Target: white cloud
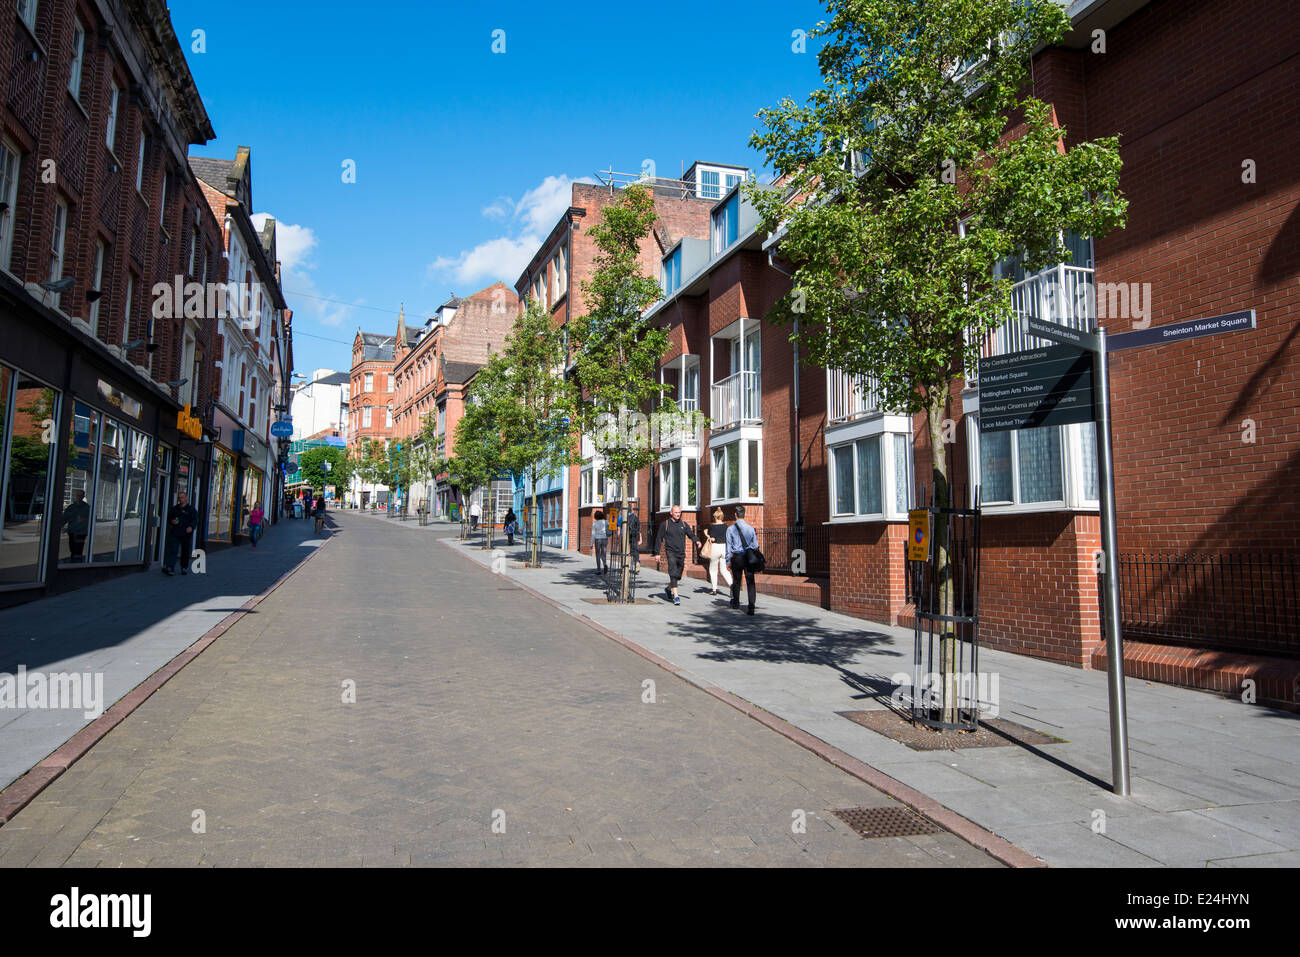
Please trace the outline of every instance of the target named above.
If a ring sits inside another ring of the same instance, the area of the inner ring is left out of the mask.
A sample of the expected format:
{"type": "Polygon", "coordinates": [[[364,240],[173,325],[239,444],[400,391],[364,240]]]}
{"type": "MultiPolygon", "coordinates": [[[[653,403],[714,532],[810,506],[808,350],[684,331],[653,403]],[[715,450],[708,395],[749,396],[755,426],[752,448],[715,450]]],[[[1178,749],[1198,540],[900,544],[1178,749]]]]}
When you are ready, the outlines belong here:
{"type": "MultiPolygon", "coordinates": [[[[455,257],[439,257],[427,268],[430,274],[445,274],[452,283],[465,287],[489,280],[499,279],[511,285],[536,252],[542,240],[539,236],[528,234],[516,238],[502,237],[489,240],[455,257]]],[[[477,290],[466,289],[461,295],[467,295],[477,290]]]]}
{"type": "MultiPolygon", "coordinates": [[[[282,266],[281,285],[286,301],[296,318],[307,318],[328,326],[339,326],[352,319],[353,310],[347,304],[326,301],[335,297],[321,291],[315,282],[313,274],[316,267],[312,255],[319,242],[314,232],[309,226],[291,224],[276,220],[276,252],[282,266]]],[[[256,213],[251,218],[260,231],[269,213],[256,213]]]]}
{"type": "Polygon", "coordinates": [[[511,286],[572,202],[572,185],[576,182],[593,182],[588,178],[574,179],[561,174],[546,177],[540,184],[526,191],[518,202],[507,196],[499,196],[482,209],[482,215],[488,219],[508,220],[511,228],[507,234],[483,242],[454,256],[440,256],[429,265],[427,271],[430,277],[443,277],[456,285],[464,287],[498,279],[511,286]]]}

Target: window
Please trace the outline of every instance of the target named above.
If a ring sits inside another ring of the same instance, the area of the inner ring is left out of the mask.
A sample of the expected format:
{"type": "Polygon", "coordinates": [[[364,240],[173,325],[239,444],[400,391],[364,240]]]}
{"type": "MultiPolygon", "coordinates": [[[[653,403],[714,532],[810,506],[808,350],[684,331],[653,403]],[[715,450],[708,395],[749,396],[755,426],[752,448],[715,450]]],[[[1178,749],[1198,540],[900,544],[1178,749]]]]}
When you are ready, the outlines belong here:
{"type": "Polygon", "coordinates": [[[761,498],[761,473],[760,440],[753,438],[743,438],[712,449],[712,498],[714,502],[741,500],[755,500],[761,498]]]}
{"type": "Polygon", "coordinates": [[[725,187],[723,191],[724,195],[740,182],[742,177],[738,174],[727,174],[725,177],[725,187]]]}
{"type": "Polygon", "coordinates": [[[987,504],[1034,504],[1048,502],[1064,502],[1061,436],[1060,426],[1009,432],[990,432],[980,437],[980,472],[982,501],[987,504]]]}
{"type": "Polygon", "coordinates": [[[125,296],[121,342],[123,349],[125,349],[126,344],[131,341],[131,323],[132,303],[134,287],[134,277],[130,274],[127,281],[125,296]]]}
{"type": "Polygon", "coordinates": [[[197,277],[201,243],[199,230],[196,225],[192,232],[192,236],[188,272],[191,277],[197,277]]]}
{"type": "Polygon", "coordinates": [[[722,192],[720,185],[720,173],[715,170],[701,170],[701,183],[699,195],[703,198],[710,199],[717,199],[721,198],[722,192]]]}
{"type": "Polygon", "coordinates": [[[19,15],[28,28],[34,33],[36,29],[36,23],[38,0],[18,0],[17,5],[17,10],[19,15]]]}
{"type": "Polygon", "coordinates": [[[79,100],[79,95],[82,76],[82,68],[84,55],[85,31],[81,23],[74,20],[72,48],[73,54],[68,83],[68,91],[74,98],[79,100]]]}
{"type": "Polygon", "coordinates": [[[552,301],[557,302],[559,298],[567,293],[567,261],[568,253],[567,242],[561,244],[552,262],[552,301]]]}
{"type": "Polygon", "coordinates": [[[387,376],[387,391],[391,393],[394,391],[394,378],[391,374],[387,376]]]}
{"type": "Polygon", "coordinates": [[[391,428],[393,424],[393,417],[391,407],[385,407],[385,428],[391,428]]]}
{"type": "Polygon", "coordinates": [[[367,406],[362,409],[362,425],[365,429],[371,427],[372,423],[372,411],[371,407],[367,406]]]}
{"type": "Polygon", "coordinates": [[[717,255],[724,251],[738,239],[738,216],[739,194],[732,197],[712,214],[712,254],[717,255]]]}
{"type": "Polygon", "coordinates": [[[195,374],[194,376],[196,340],[194,336],[188,329],[184,332],[182,358],[180,369],[180,378],[189,378],[189,381],[180,387],[179,394],[183,403],[193,404],[192,398],[194,391],[195,374]]]}
{"type": "Polygon", "coordinates": [[[681,284],[681,246],[663,260],[662,269],[662,284],[665,295],[671,295],[681,284]]]}
{"type": "Polygon", "coordinates": [[[256,413],[257,401],[257,379],[255,375],[250,380],[249,397],[249,404],[248,421],[254,431],[258,431],[258,425],[256,413]]]}
{"type": "Polygon", "coordinates": [[[605,504],[608,488],[603,465],[594,463],[586,466],[580,471],[580,506],[592,506],[605,504]]]}
{"type": "Polygon", "coordinates": [[[366,373],[364,377],[364,389],[363,391],[368,393],[373,391],[373,373],[366,373]]]}
{"type": "Polygon", "coordinates": [[[138,192],[143,192],[143,180],[146,151],[146,136],[142,130],[140,135],[138,153],[135,184],[138,192]]]}
{"type": "Polygon", "coordinates": [[[245,362],[241,359],[240,366],[239,387],[237,413],[239,418],[243,419],[246,399],[247,375],[247,367],[245,362]]]}
{"type": "Polygon", "coordinates": [[[4,517],[0,535],[0,585],[34,583],[42,580],[47,534],[58,534],[58,526],[49,520],[47,510],[51,472],[54,466],[58,442],[49,440],[51,431],[55,432],[60,410],[60,394],[44,383],[0,364],[0,516],[4,517]]]}
{"type": "Polygon", "coordinates": [[[698,508],[698,459],[693,455],[681,455],[660,461],[659,511],[667,511],[675,505],[687,509],[698,508]]]}
{"type": "MultiPolygon", "coordinates": [[[[92,269],[92,289],[102,292],[103,270],[104,262],[106,255],[106,248],[103,242],[97,242],[95,251],[94,261],[92,269]]],[[[102,297],[89,304],[88,311],[88,321],[93,335],[99,338],[98,322],[100,307],[102,297]]]]}
{"type": "Polygon", "coordinates": [[[168,179],[166,171],[164,171],[162,179],[159,202],[159,222],[164,231],[166,231],[166,206],[168,179]]]}
{"type": "Polygon", "coordinates": [[[11,267],[14,219],[17,197],[17,187],[20,164],[20,154],[10,143],[4,142],[0,147],[0,200],[6,205],[0,212],[0,266],[7,270],[11,267]]]}
{"type": "Polygon", "coordinates": [[[106,127],[106,143],[110,151],[114,151],[117,127],[120,90],[116,83],[111,86],[106,127]]]}
{"type": "Polygon", "coordinates": [[[50,254],[50,265],[48,279],[54,281],[62,277],[68,213],[67,203],[61,198],[56,198],[54,226],[51,243],[50,254]]]}

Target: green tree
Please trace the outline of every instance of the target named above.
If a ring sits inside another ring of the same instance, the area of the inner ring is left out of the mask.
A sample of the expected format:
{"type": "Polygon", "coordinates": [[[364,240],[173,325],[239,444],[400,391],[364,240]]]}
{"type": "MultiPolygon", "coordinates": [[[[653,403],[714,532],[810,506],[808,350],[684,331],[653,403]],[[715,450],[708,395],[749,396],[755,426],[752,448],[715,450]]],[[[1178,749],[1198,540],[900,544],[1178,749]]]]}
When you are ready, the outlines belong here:
{"type": "Polygon", "coordinates": [[[345,449],[331,447],[318,447],[305,450],[299,453],[298,459],[301,478],[315,490],[323,490],[326,485],[332,485],[339,489],[346,488],[349,480],[350,463],[345,449]],[[329,471],[324,468],[327,461],[330,465],[329,471]]]}
{"type": "MultiPolygon", "coordinates": [[[[883,407],[927,417],[936,505],[950,504],[950,452],[941,435],[954,381],[973,368],[986,335],[1012,318],[1011,282],[992,278],[997,262],[1016,255],[1028,270],[1070,260],[1065,233],[1099,237],[1125,222],[1127,205],[1117,190],[1120,164],[1116,139],[1077,142],[1069,149],[1048,105],[1023,93],[1032,53],[1057,41],[1070,24],[1062,6],[1049,0],[830,0],[829,19],[812,33],[827,42],[817,56],[824,84],[801,106],[787,99],[759,114],[766,128],[750,140],[777,172],[782,189],[745,188],[767,230],[779,233],[781,253],[794,265],[793,290],[773,309],[772,318],[795,321],[793,335],[811,362],[874,380],[883,407]]],[[[951,573],[942,523],[935,538],[936,566],[945,612],[952,608],[951,573]]],[[[956,642],[949,634],[940,652],[945,676],[955,671],[956,642]]],[[[954,716],[948,700],[944,720],[954,716]]]]}
{"type": "MultiPolygon", "coordinates": [[[[658,460],[640,410],[662,396],[664,389],[654,377],[658,361],[669,345],[668,331],[645,318],[645,312],[663,296],[658,282],[640,272],[640,244],[649,234],[657,217],[652,193],[645,185],[625,187],[617,201],[604,207],[600,221],[588,231],[599,251],[591,279],[582,284],[588,311],[569,323],[577,377],[583,393],[577,405],[579,425],[605,460],[609,471],[620,476],[625,499],[635,471],[653,465],[658,460]]],[[[630,563],[625,563],[619,586],[620,601],[627,601],[630,590],[630,563]]],[[[627,522],[623,524],[621,550],[625,555],[631,550],[627,522]]]]}
{"type": "MultiPolygon", "coordinates": [[[[491,479],[506,470],[502,411],[506,406],[506,366],[500,355],[492,355],[485,367],[477,372],[468,387],[464,413],[456,426],[454,462],[461,485],[472,494],[473,490],[482,487],[490,488],[491,479]]],[[[491,548],[492,526],[490,507],[485,511],[486,529],[484,547],[491,548]]]]}
{"type": "Polygon", "coordinates": [[[536,568],[541,566],[540,525],[538,521],[537,488],[539,477],[574,461],[574,445],[570,424],[575,413],[578,394],[574,382],[565,376],[566,344],[562,330],[554,324],[549,313],[537,302],[531,300],[516,322],[502,353],[503,367],[500,381],[494,383],[490,392],[496,405],[495,416],[502,435],[502,462],[513,475],[530,477],[532,489],[531,514],[533,526],[528,563],[536,568]]]}

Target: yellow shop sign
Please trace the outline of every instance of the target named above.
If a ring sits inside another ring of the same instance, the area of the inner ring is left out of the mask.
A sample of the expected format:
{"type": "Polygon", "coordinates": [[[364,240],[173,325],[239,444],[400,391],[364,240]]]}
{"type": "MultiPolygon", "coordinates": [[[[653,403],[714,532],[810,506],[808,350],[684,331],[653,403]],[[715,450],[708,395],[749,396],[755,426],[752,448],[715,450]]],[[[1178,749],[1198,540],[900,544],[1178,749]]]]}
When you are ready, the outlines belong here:
{"type": "Polygon", "coordinates": [[[202,435],[202,422],[191,413],[191,404],[186,404],[182,410],[178,410],[177,417],[177,428],[180,433],[198,441],[202,435]]]}

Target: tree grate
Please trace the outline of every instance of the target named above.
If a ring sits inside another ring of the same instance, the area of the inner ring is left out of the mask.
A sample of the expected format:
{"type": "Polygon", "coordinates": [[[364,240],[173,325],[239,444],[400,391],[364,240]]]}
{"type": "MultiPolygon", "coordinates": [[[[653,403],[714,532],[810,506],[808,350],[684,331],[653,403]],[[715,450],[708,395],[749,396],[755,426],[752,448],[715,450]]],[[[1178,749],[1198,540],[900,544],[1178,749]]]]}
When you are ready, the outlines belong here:
{"type": "Polygon", "coordinates": [[[845,809],[834,809],[829,812],[841,819],[864,838],[869,839],[918,835],[942,832],[943,829],[909,808],[901,806],[861,807],[845,809]]]}

